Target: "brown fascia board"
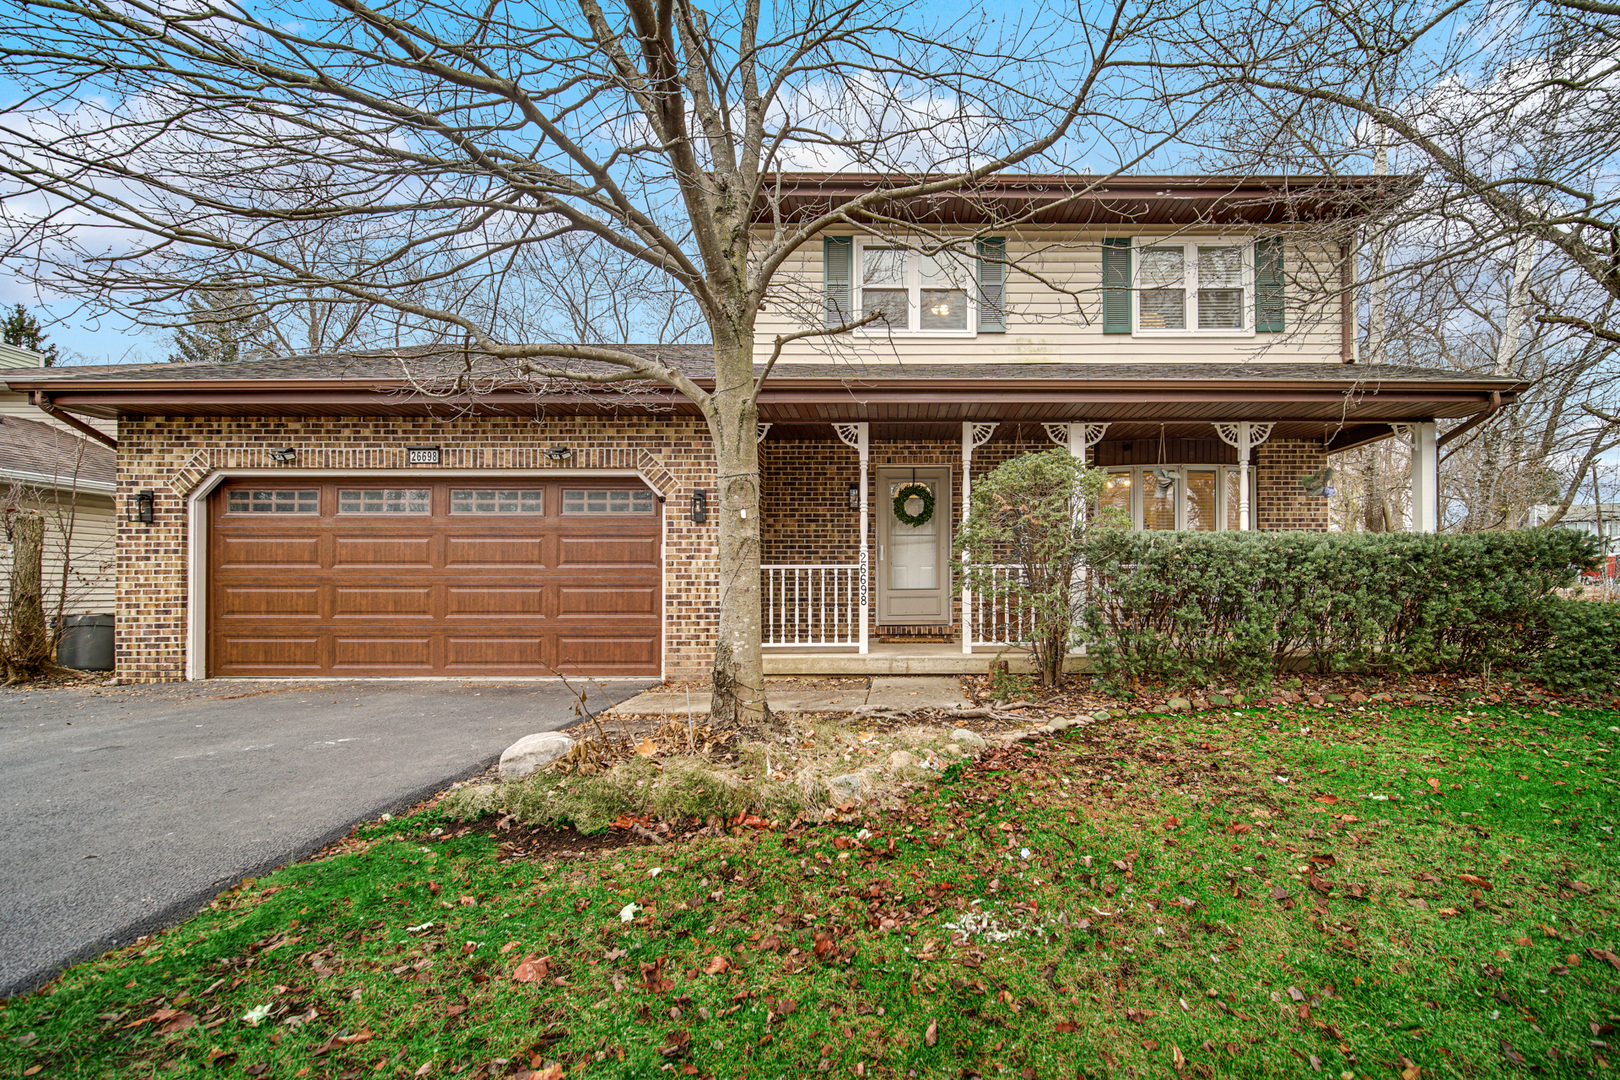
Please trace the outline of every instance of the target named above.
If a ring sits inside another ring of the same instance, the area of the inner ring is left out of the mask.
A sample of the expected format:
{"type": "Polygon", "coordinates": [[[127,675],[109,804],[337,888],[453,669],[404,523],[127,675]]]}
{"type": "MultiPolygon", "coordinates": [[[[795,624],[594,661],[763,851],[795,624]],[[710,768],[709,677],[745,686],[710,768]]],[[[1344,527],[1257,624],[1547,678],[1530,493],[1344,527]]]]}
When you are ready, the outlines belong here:
{"type": "MultiPolygon", "coordinates": [[[[1401,202],[1420,184],[1420,177],[1410,175],[1380,176],[1264,175],[1252,176],[1170,175],[1008,174],[988,177],[971,186],[917,197],[925,202],[978,199],[1018,205],[1017,213],[1030,213],[1029,203],[1052,202],[1078,197],[1080,202],[1111,203],[1173,199],[1233,204],[1279,202],[1313,196],[1353,196],[1351,201],[1336,208],[1335,217],[1351,217],[1364,212],[1373,200],[1401,202]]],[[[754,221],[761,223],[771,220],[773,200],[781,200],[790,218],[801,214],[795,203],[852,198],[890,187],[907,187],[948,178],[940,175],[786,173],[766,178],[755,206],[754,221]]]]}
{"type": "MultiPolygon", "coordinates": [[[[780,376],[770,380],[760,394],[760,405],[857,405],[862,403],[973,404],[1076,404],[1139,401],[1145,403],[1266,403],[1338,401],[1348,394],[1361,394],[1388,403],[1489,405],[1492,392],[1510,401],[1523,384],[1489,379],[1478,384],[1451,382],[1331,380],[1072,379],[896,378],[798,379],[780,376]]],[[[388,406],[444,410],[548,407],[566,413],[569,406],[594,406],[584,411],[654,409],[680,412],[690,405],[673,390],[650,390],[631,395],[605,393],[546,398],[525,391],[493,392],[473,398],[429,398],[407,394],[408,384],[380,380],[256,382],[250,392],[238,381],[120,384],[97,381],[92,385],[61,385],[46,393],[55,407],[101,418],[137,415],[206,415],[227,407],[232,414],[298,415],[298,409],[315,407],[327,412],[349,408],[362,415],[388,406]]]]}

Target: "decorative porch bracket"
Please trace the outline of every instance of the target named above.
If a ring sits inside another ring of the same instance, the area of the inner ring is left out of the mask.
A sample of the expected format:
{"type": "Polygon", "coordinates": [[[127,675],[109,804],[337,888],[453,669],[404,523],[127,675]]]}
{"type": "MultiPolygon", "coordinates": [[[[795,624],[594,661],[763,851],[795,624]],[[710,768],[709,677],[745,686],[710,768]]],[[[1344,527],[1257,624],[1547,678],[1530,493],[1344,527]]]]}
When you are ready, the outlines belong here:
{"type": "MultiPolygon", "coordinates": [[[[971,507],[971,466],[974,451],[990,439],[1000,424],[993,422],[977,422],[965,421],[962,426],[962,523],[966,523],[971,507]]],[[[966,560],[964,556],[964,577],[961,596],[961,630],[962,650],[964,654],[972,654],[972,595],[967,583],[966,560]]]]}
{"type": "Polygon", "coordinates": [[[1412,498],[1412,531],[1420,533],[1438,533],[1438,437],[1437,424],[1431,421],[1408,424],[1391,424],[1391,429],[1411,448],[1410,471],[1412,498]]]}
{"type": "Polygon", "coordinates": [[[1240,422],[1215,422],[1213,426],[1222,441],[1236,448],[1239,461],[1240,495],[1239,506],[1240,530],[1247,531],[1251,529],[1251,494],[1249,465],[1252,450],[1268,440],[1275,424],[1269,423],[1262,424],[1244,421],[1240,422]]]}
{"type": "Polygon", "coordinates": [[[868,481],[870,454],[869,427],[867,422],[833,424],[833,429],[840,441],[857,450],[859,461],[860,538],[858,571],[859,635],[858,654],[868,655],[869,613],[869,534],[868,481]]]}
{"type": "Polygon", "coordinates": [[[1085,462],[1090,449],[1102,440],[1111,424],[1105,423],[1070,423],[1066,424],[1045,424],[1044,429],[1049,439],[1058,445],[1067,447],[1071,455],[1085,462]]]}
{"type": "Polygon", "coordinates": [[[756,433],[756,443],[762,442],[769,430],[773,425],[768,422],[762,422],[757,424],[756,433]]]}

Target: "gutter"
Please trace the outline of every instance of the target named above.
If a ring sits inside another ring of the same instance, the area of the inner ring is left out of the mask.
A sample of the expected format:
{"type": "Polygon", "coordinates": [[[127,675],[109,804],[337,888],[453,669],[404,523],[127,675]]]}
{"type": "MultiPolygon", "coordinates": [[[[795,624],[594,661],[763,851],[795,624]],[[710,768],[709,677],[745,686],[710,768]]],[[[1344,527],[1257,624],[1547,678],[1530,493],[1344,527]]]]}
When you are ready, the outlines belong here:
{"type": "Polygon", "coordinates": [[[50,475],[28,471],[4,469],[0,471],[0,479],[17,481],[22,483],[59,490],[65,490],[114,495],[116,488],[115,482],[95,481],[58,475],[50,475]]]}
{"type": "Polygon", "coordinates": [[[1484,423],[1494,416],[1502,407],[1501,391],[1491,391],[1490,396],[1490,403],[1484,410],[1470,418],[1462,424],[1446,433],[1438,439],[1436,444],[1437,448],[1442,447],[1475,427],[1484,423]]]}
{"type": "Polygon", "coordinates": [[[30,391],[30,398],[33,404],[52,417],[116,451],[118,447],[117,440],[84,421],[54,406],[49,395],[40,391],[30,391]]]}

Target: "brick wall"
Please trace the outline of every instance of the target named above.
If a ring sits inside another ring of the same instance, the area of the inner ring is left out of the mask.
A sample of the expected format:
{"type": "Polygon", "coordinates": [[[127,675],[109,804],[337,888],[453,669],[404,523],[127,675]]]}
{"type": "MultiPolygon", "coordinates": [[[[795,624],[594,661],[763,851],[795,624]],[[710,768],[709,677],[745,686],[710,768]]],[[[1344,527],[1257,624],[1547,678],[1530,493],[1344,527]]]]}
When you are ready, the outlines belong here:
{"type": "Polygon", "coordinates": [[[523,470],[613,469],[641,471],[669,500],[665,507],[665,672],[672,678],[703,678],[710,670],[718,607],[715,519],[693,526],[685,510],[693,487],[715,488],[714,463],[702,421],[675,417],[640,419],[576,417],[542,420],[471,418],[448,420],[369,418],[153,418],[120,421],[117,507],[126,507],[133,492],[149,488],[156,493],[155,520],[150,526],[133,523],[120,513],[117,576],[117,677],[129,683],[184,679],[186,642],[187,574],[186,498],[207,476],[218,471],[328,469],[354,473],[423,470],[405,467],[405,446],[419,442],[442,446],[442,469],[523,470]],[[560,464],[545,457],[545,450],[555,444],[572,447],[574,458],[560,464]],[[297,461],[282,466],[268,458],[270,449],[296,447],[297,461]]]}
{"type": "Polygon", "coordinates": [[[1299,478],[1325,467],[1326,459],[1321,442],[1315,440],[1271,439],[1256,449],[1256,504],[1258,528],[1265,531],[1303,530],[1308,531],[1327,531],[1329,499],[1307,496],[1299,478]]]}

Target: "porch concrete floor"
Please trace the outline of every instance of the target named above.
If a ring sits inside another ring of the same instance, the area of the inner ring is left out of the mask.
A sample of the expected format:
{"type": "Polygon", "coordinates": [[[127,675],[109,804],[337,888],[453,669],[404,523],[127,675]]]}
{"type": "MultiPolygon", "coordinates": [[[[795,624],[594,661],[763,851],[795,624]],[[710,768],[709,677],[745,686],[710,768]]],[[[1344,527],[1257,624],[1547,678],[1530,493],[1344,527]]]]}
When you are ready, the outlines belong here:
{"type": "MultiPolygon", "coordinates": [[[[816,687],[799,684],[767,685],[767,698],[774,712],[849,712],[862,705],[882,706],[897,709],[946,709],[970,705],[955,676],[903,676],[899,677],[876,677],[858,682],[846,680],[839,684],[816,687]]],[[[709,691],[703,689],[691,691],[648,691],[635,696],[608,710],[608,714],[677,715],[706,715],[709,710],[709,691]]]]}

